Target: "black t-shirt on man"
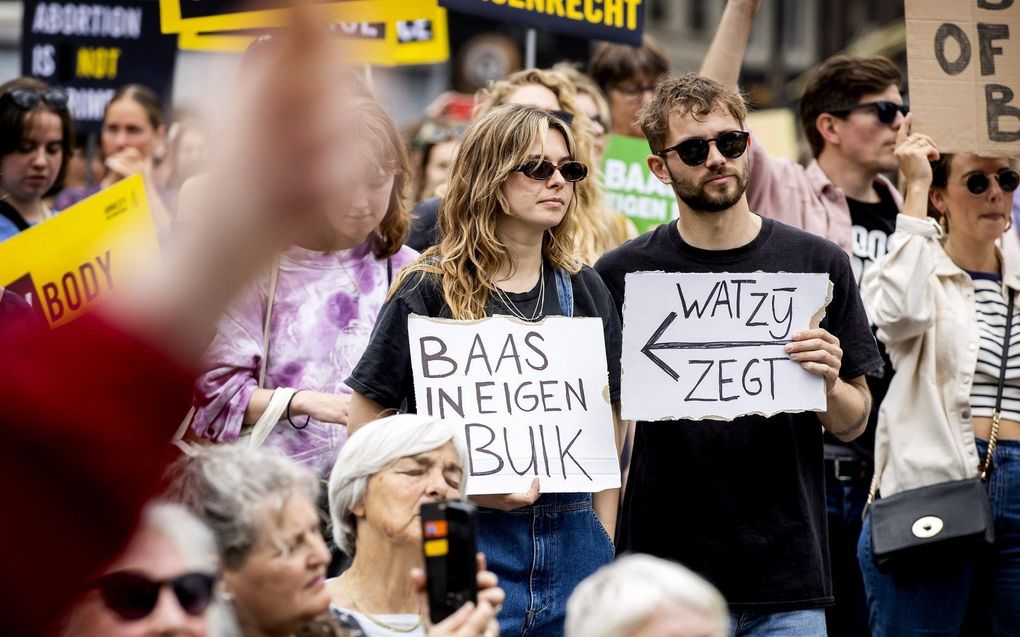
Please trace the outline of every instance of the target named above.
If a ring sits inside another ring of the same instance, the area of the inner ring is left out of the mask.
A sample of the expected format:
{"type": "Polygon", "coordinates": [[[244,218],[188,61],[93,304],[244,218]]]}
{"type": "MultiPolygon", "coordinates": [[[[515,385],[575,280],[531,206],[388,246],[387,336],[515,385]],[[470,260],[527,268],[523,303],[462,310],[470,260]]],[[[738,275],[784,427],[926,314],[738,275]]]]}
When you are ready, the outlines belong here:
{"type": "MultiPolygon", "coordinates": [[[[880,199],[875,204],[847,198],[852,224],[852,265],[855,281],[859,285],[865,272],[880,258],[887,253],[889,239],[895,231],[896,219],[900,208],[883,182],[875,181],[874,188],[880,199]]],[[[845,449],[858,458],[864,460],[873,468],[874,442],[879,408],[886,394],[894,372],[884,345],[878,344],[884,367],[867,376],[867,381],[872,397],[872,409],[866,430],[856,439],[849,443],[840,442],[828,433],[825,437],[825,444],[845,449]]],[[[869,482],[872,474],[870,469],[861,479],[869,482]]]]}
{"type": "MultiPolygon", "coordinates": [[[[410,314],[439,318],[450,318],[450,311],[443,297],[441,285],[435,277],[416,274],[407,279],[393,297],[381,309],[368,346],[346,383],[349,387],[387,408],[398,408],[406,402],[408,412],[416,412],[407,323],[410,314]]],[[[611,399],[614,403],[619,400],[621,327],[613,300],[599,275],[591,268],[584,266],[578,273],[570,277],[573,296],[573,317],[600,317],[603,323],[611,399]]],[[[556,291],[554,269],[547,264],[544,269],[545,291],[541,316],[562,315],[556,291]]],[[[506,294],[518,311],[529,317],[534,313],[540,289],[537,284],[530,292],[506,294]]],[[[487,314],[513,314],[497,297],[490,297],[487,314]]]]}
{"type": "MultiPolygon", "coordinates": [[[[707,578],[721,590],[733,609],[772,612],[819,607],[833,603],[828,556],[821,425],[815,413],[811,412],[741,417],[729,422],[708,421],[638,422],[631,468],[620,519],[618,551],[650,553],[681,562],[707,578]]],[[[666,223],[606,254],[596,265],[620,309],[624,300],[624,277],[628,272],[651,271],[708,273],[717,272],[756,272],[827,273],[833,284],[833,298],[820,325],[839,338],[843,353],[841,376],[847,379],[862,375],[882,365],[846,255],[835,244],[770,219],[763,219],[759,235],[747,245],[731,250],[711,251],[695,248],[682,241],[675,223],[666,223]]]]}

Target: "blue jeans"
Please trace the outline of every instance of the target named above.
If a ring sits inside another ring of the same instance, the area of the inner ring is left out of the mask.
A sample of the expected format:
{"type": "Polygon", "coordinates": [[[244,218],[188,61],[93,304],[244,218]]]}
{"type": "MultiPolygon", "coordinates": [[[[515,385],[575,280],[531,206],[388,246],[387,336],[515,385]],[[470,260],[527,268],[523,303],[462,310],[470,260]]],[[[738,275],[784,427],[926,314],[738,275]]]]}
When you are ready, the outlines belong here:
{"type": "Polygon", "coordinates": [[[827,637],[825,615],[824,609],[811,609],[794,611],[773,613],[760,613],[752,611],[737,612],[731,613],[732,633],[734,637],[827,637]]]}
{"type": "Polygon", "coordinates": [[[613,544],[593,509],[591,494],[560,493],[542,495],[534,505],[507,512],[479,509],[479,549],[485,553],[489,567],[498,577],[506,596],[503,609],[498,616],[502,637],[560,637],[563,633],[567,599],[578,583],[614,558],[615,550],[613,544]]]}
{"type": "MultiPolygon", "coordinates": [[[[989,498],[995,524],[996,540],[993,545],[952,545],[890,574],[879,572],[872,557],[870,519],[866,520],[858,546],[858,555],[864,577],[874,637],[955,637],[962,634],[989,637],[1020,636],[1020,440],[1006,440],[998,442],[988,483],[989,498]]],[[[977,446],[981,459],[986,454],[987,442],[979,440],[977,446]]]]}
{"type": "Polygon", "coordinates": [[[829,637],[868,637],[868,611],[860,569],[857,558],[857,546],[862,526],[862,513],[868,497],[870,478],[870,471],[868,476],[844,481],[838,480],[826,473],[826,490],[828,518],[828,540],[832,572],[832,580],[835,605],[825,610],[829,637]]]}

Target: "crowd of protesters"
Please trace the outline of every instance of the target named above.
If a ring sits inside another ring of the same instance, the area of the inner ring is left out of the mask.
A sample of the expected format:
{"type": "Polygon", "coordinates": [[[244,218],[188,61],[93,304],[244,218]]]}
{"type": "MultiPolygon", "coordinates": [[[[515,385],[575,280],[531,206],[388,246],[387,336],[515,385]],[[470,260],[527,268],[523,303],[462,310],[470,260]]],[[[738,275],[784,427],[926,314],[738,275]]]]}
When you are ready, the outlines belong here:
{"type": "Polygon", "coordinates": [[[140,84],[122,87],[107,105],[100,132],[101,169],[86,168],[84,181],[64,182],[78,158],[66,91],[26,77],[0,84],[0,242],[130,175],[142,174],[167,264],[150,282],[54,333],[41,328],[26,300],[0,287],[0,363],[8,373],[0,403],[0,496],[19,517],[0,525],[5,601],[0,623],[17,635],[513,636],[756,637],[1020,635],[1020,366],[1011,365],[1020,267],[1014,196],[1020,180],[1012,159],[941,153],[930,137],[912,131],[901,71],[886,58],[842,55],[823,61],[807,82],[798,110],[812,158],[806,166],[770,156],[755,140],[737,78],[760,0],[729,0],[700,72],[673,76],[664,50],[649,37],[642,47],[599,44],[585,72],[568,64],[514,72],[465,100],[444,101],[404,135],[365,82],[340,64],[309,10],[244,62],[251,78],[221,140],[194,111],[168,118],[155,93],[140,84]],[[477,599],[435,624],[429,616],[419,511],[424,502],[466,499],[471,464],[462,431],[416,406],[408,325],[410,315],[467,321],[503,314],[531,323],[552,316],[597,318],[603,327],[615,443],[626,477],[623,488],[593,493],[544,493],[539,478],[525,492],[469,497],[478,507],[477,599]],[[793,333],[785,354],[824,383],[825,411],[742,416],[730,421],[626,422],[620,418],[622,315],[628,274],[648,271],[679,273],[824,273],[831,282],[831,299],[819,326],[793,333]],[[942,482],[976,480],[990,527],[983,540],[950,542],[886,563],[870,505],[942,482]],[[606,207],[599,170],[609,133],[645,138],[652,175],[675,192],[680,217],[640,235],[626,216],[606,207]]]}

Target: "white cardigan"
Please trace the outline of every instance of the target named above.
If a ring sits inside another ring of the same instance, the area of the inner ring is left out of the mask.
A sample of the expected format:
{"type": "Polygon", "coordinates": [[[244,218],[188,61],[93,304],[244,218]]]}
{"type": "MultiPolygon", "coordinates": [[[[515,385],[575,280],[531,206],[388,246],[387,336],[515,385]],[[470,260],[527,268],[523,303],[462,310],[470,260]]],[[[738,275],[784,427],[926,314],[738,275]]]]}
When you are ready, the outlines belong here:
{"type": "MultiPolygon", "coordinates": [[[[901,214],[897,218],[897,228],[890,242],[891,250],[866,271],[860,290],[871,319],[878,328],[878,337],[886,346],[896,372],[880,409],[875,444],[876,471],[880,473],[879,491],[885,496],[934,483],[977,476],[979,462],[972,425],[969,399],[979,344],[973,283],[969,275],[953,263],[942,248],[943,230],[934,220],[909,217],[901,214]]],[[[1003,281],[1006,286],[1020,291],[1020,275],[1014,250],[1006,250],[1003,281]]]]}

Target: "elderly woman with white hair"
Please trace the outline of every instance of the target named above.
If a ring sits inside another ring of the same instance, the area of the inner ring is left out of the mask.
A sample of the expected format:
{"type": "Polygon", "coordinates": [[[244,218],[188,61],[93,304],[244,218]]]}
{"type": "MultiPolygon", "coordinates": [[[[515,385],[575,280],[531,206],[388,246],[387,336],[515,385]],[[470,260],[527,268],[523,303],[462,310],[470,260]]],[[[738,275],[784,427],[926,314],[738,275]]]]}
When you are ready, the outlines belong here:
{"type": "Polygon", "coordinates": [[[216,545],[208,528],[187,510],[176,504],[152,503],[143,512],[140,525],[126,549],[102,575],[86,585],[83,593],[68,615],[62,634],[66,637],[135,637],[173,635],[184,637],[201,637],[220,635],[213,629],[214,597],[217,568],[216,545]]]}
{"type": "Polygon", "coordinates": [[[427,603],[422,593],[424,582],[420,506],[426,502],[465,498],[467,452],[458,428],[434,418],[414,415],[396,415],[366,424],[344,446],[331,473],[328,492],[334,539],[339,548],[354,559],[349,569],[326,585],[336,618],[354,617],[368,637],[391,637],[456,635],[466,637],[493,637],[499,634],[495,616],[503,601],[503,591],[496,586],[496,577],[484,569],[484,558],[479,556],[478,604],[468,604],[436,626],[428,626],[427,603]]]}
{"type": "Polygon", "coordinates": [[[721,594],[707,581],[681,565],[648,555],[632,554],[602,568],[578,585],[567,604],[566,637],[728,637],[730,621],[727,605],[721,594]]]}
{"type": "Polygon", "coordinates": [[[298,637],[305,635],[337,636],[359,634],[337,625],[328,615],[329,596],[325,588],[326,568],[331,557],[319,529],[319,516],[315,505],[320,489],[318,478],[312,471],[294,463],[273,450],[252,448],[246,445],[219,445],[203,448],[194,458],[183,458],[175,467],[170,493],[198,514],[211,528],[215,536],[222,567],[222,583],[225,595],[233,608],[242,634],[247,636],[298,637]]]}

